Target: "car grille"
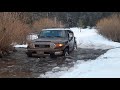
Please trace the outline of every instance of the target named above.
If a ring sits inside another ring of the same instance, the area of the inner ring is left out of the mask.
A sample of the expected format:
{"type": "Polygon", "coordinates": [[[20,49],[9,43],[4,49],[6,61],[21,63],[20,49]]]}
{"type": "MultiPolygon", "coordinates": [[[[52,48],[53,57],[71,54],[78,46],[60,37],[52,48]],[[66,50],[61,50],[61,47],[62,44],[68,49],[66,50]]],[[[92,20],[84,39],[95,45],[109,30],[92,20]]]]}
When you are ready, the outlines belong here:
{"type": "Polygon", "coordinates": [[[36,48],[50,48],[50,45],[35,45],[36,48]]]}

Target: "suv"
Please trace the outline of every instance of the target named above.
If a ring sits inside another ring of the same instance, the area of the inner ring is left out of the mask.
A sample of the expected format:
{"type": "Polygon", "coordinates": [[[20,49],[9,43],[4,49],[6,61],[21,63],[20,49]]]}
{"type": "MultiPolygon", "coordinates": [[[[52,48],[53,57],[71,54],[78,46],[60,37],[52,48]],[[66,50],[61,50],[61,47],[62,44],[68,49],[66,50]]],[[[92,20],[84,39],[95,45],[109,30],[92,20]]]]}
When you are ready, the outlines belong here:
{"type": "Polygon", "coordinates": [[[43,56],[50,55],[51,59],[52,58],[59,55],[61,56],[65,56],[69,55],[69,53],[75,49],[77,49],[77,44],[75,39],[74,34],[70,29],[58,28],[54,28],[50,29],[43,29],[38,35],[38,39],[36,39],[30,42],[32,43],[29,43],[27,49],[27,53],[26,53],[28,57],[37,56],[43,56]]]}

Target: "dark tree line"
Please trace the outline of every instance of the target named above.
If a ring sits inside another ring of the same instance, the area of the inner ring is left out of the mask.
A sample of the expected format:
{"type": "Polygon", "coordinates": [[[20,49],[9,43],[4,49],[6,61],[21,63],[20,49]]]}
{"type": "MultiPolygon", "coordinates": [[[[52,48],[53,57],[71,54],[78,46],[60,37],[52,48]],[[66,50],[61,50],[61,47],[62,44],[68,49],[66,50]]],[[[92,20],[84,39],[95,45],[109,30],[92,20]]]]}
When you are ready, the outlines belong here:
{"type": "MultiPolygon", "coordinates": [[[[27,17],[26,23],[30,24],[37,20],[41,19],[42,18],[46,18],[44,17],[54,19],[56,18],[59,22],[60,21],[65,24],[66,27],[75,27],[80,26],[84,27],[89,26],[95,26],[97,21],[98,21],[102,18],[109,16],[112,14],[114,14],[114,12],[25,12],[20,14],[23,15],[27,17]]],[[[117,12],[115,13],[119,14],[119,12],[117,12]]]]}

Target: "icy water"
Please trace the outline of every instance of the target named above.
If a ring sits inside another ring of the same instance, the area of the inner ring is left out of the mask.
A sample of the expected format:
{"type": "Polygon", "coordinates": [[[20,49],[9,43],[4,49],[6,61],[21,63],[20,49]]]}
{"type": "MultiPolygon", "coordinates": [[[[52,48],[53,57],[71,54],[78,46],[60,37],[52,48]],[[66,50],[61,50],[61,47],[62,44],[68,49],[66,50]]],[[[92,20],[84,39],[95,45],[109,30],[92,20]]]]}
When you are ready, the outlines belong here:
{"type": "Polygon", "coordinates": [[[90,60],[94,60],[102,54],[103,54],[108,50],[103,50],[99,49],[95,50],[96,49],[87,49],[79,48],[75,51],[71,53],[69,57],[66,58],[66,59],[62,57],[57,57],[59,58],[52,59],[49,57],[44,58],[32,57],[33,58],[27,57],[26,53],[25,55],[26,49],[22,48],[21,48],[17,48],[17,52],[13,53],[10,55],[6,57],[2,58],[0,58],[0,78],[35,78],[39,76],[41,74],[43,74],[48,71],[52,70],[52,68],[57,67],[68,67],[68,68],[72,67],[77,60],[87,61],[90,60]]]}

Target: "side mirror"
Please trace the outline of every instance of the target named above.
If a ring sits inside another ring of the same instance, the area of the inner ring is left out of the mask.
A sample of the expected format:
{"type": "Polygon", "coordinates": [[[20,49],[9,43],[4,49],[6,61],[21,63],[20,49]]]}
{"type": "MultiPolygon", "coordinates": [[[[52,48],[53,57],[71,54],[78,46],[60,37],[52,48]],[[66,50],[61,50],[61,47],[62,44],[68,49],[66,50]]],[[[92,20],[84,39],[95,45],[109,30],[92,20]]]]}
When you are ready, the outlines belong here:
{"type": "Polygon", "coordinates": [[[69,33],[69,39],[70,41],[73,37],[73,34],[71,33],[69,33]]]}

